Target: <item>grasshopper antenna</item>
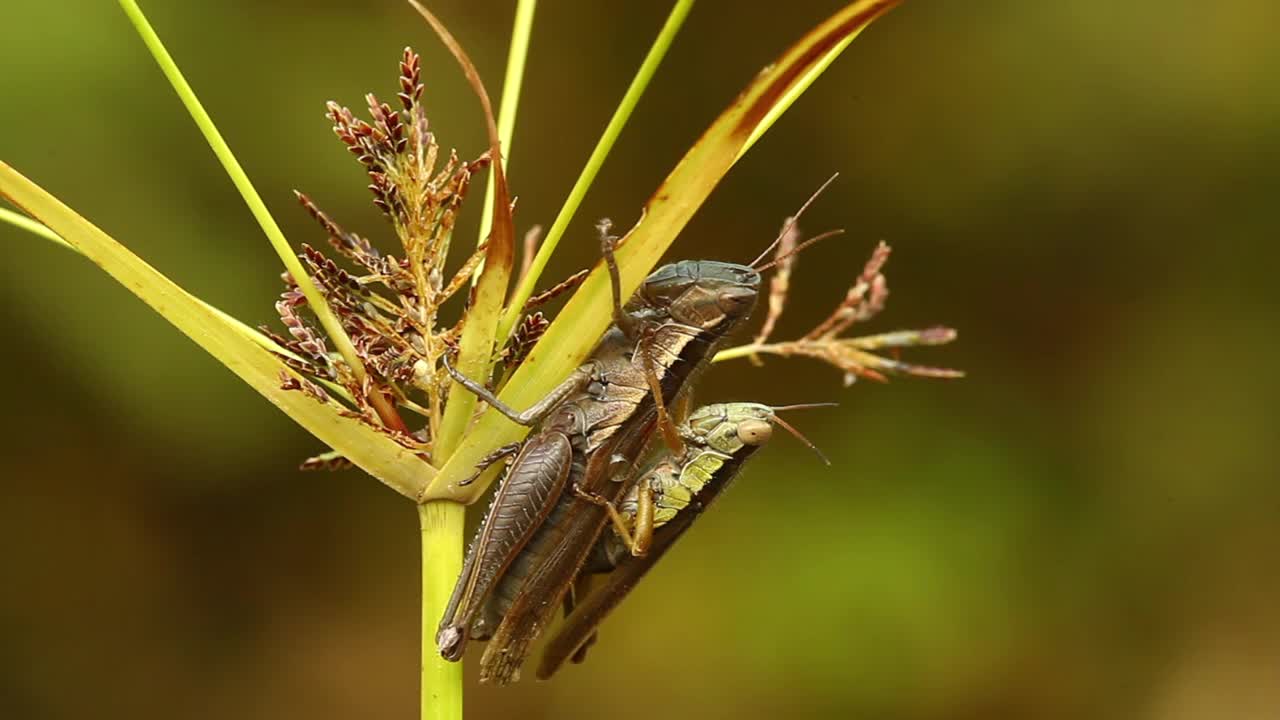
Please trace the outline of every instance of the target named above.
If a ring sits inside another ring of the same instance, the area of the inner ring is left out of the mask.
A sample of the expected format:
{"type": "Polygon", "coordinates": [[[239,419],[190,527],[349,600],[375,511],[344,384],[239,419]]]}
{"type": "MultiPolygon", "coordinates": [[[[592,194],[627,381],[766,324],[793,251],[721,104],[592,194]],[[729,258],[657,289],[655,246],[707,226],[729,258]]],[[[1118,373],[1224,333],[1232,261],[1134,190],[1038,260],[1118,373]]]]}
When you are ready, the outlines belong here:
{"type": "Polygon", "coordinates": [[[805,403],[780,406],[772,406],[771,409],[776,412],[827,407],[837,407],[840,405],[835,402],[820,402],[816,403],[805,403]]]}
{"type": "Polygon", "coordinates": [[[837,229],[826,232],[802,242],[789,252],[781,256],[776,258],[772,261],[758,267],[752,267],[758,272],[762,272],[771,268],[783,261],[797,254],[808,247],[821,241],[834,236],[844,234],[844,229],[837,229]]]}
{"type": "Polygon", "coordinates": [[[764,250],[749,266],[753,268],[777,246],[787,234],[791,232],[800,218],[807,209],[835,180],[839,175],[838,171],[828,178],[810,197],[801,207],[796,214],[787,220],[777,238],[771,243],[764,250]]]}
{"type": "MultiPolygon", "coordinates": [[[[775,414],[771,421],[782,427],[815,453],[826,465],[830,466],[831,462],[819,449],[798,430],[775,414]]],[[[807,403],[775,407],[771,408],[774,412],[801,409],[808,409],[822,407],[835,407],[838,403],[807,403]]]]}

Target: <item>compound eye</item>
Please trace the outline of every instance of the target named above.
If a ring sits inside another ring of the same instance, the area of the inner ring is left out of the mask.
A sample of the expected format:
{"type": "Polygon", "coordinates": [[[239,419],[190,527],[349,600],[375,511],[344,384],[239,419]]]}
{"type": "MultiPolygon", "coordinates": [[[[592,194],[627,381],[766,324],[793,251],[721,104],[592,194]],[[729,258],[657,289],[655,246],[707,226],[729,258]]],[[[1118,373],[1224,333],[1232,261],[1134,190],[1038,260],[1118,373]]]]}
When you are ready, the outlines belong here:
{"type": "Polygon", "coordinates": [[[758,292],[749,288],[729,286],[719,289],[716,298],[718,306],[726,312],[735,313],[749,313],[756,303],[758,292]]]}
{"type": "Polygon", "coordinates": [[[739,424],[737,430],[737,434],[740,441],[747,445],[755,446],[764,444],[770,439],[772,432],[772,425],[767,422],[759,420],[746,420],[739,424]]]}

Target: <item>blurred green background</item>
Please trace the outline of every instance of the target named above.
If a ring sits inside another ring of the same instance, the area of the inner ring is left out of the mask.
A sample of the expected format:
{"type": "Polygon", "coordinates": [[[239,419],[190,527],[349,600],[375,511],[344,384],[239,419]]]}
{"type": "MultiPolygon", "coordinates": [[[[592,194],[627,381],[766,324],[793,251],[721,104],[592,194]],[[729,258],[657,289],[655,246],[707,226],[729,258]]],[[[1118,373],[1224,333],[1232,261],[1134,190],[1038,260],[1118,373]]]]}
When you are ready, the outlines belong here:
{"type": "MultiPolygon", "coordinates": [[[[955,346],[907,353],[909,359],[967,369],[965,381],[841,385],[836,371],[801,360],[719,366],[699,393],[702,400],[839,401],[841,407],[792,418],[833,458],[832,469],[782,437],[607,625],[591,660],[550,682],[468,690],[469,717],[1148,718],[1166,720],[1273,717],[1280,704],[1280,488],[1277,484],[1276,277],[1280,143],[1280,4],[1268,1],[912,2],[872,27],[724,181],[671,255],[749,259],[831,171],[843,174],[805,219],[810,232],[843,226],[849,233],[805,253],[778,337],[793,337],[827,314],[879,238],[892,242],[889,309],[870,330],[949,324],[961,330],[955,346]]],[[[416,515],[400,498],[357,472],[303,475],[294,466],[318,444],[88,262],[5,226],[0,282],[6,401],[0,454],[0,715],[11,718],[414,717],[417,702],[418,558],[416,515]]],[[[0,155],[198,295],[253,324],[272,319],[280,265],[114,2],[7,3],[0,24],[0,155]]],[[[423,51],[427,109],[442,142],[470,158],[485,146],[476,106],[453,63],[409,8],[399,3],[147,1],[144,6],[294,243],[323,240],[289,193],[300,187],[348,226],[387,240],[362,178],[321,115],[327,98],[357,106],[368,89],[390,98],[403,45],[423,51]]],[[[548,277],[559,277],[595,260],[592,220],[606,214],[625,226],[683,151],[756,71],[838,3],[700,3],[585,205],[548,277]]],[[[665,3],[544,2],[538,14],[510,172],[520,229],[550,221],[666,13],[665,3]]],[[[432,2],[472,54],[497,94],[513,2],[432,2]]],[[[461,237],[474,237],[475,200],[461,237]]]]}

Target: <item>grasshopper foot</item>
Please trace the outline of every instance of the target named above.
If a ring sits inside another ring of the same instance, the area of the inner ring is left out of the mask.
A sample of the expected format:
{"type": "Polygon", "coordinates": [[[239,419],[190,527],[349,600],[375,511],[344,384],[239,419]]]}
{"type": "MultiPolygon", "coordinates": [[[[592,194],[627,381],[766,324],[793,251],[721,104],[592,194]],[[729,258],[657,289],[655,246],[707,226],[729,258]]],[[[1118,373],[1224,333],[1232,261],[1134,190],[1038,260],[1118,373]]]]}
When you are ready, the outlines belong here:
{"type": "Polygon", "coordinates": [[[521,443],[517,442],[501,446],[480,459],[475,466],[475,472],[463,479],[457,482],[457,487],[464,487],[471,484],[492,465],[503,459],[517,454],[521,447],[521,443]]]}
{"type": "Polygon", "coordinates": [[[580,483],[574,482],[571,488],[573,495],[578,498],[601,507],[611,507],[612,503],[607,499],[600,495],[589,491],[582,487],[580,483]]]}

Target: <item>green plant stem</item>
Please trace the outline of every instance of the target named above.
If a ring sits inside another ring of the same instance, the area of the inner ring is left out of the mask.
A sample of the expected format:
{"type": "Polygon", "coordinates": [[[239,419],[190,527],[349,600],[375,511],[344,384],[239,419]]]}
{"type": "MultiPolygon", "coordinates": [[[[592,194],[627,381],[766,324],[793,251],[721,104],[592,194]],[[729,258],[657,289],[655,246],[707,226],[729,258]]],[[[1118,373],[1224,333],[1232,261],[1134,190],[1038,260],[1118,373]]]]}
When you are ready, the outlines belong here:
{"type": "MultiPolygon", "coordinates": [[[[307,301],[313,312],[359,383],[364,383],[367,373],[349,337],[308,274],[223,137],[138,5],[134,0],[119,0],[120,5],[201,132],[307,301]]],[[[408,432],[394,408],[380,392],[372,392],[369,399],[384,423],[393,428],[408,432]]]]}
{"type": "MultiPolygon", "coordinates": [[[[446,661],[440,656],[435,639],[436,630],[447,606],[453,586],[461,572],[464,538],[465,505],[447,500],[436,500],[419,506],[422,561],[422,589],[420,711],[422,720],[461,720],[463,713],[463,672],[461,663],[446,661]]],[[[518,0],[497,120],[498,147],[503,157],[493,159],[509,169],[516,118],[537,0],[518,0]]],[[[444,460],[455,451],[465,423],[470,422],[470,408],[459,395],[450,402],[435,445],[436,456],[444,460]]],[[[477,244],[488,238],[493,228],[494,209],[497,193],[496,172],[490,172],[477,244]]],[[[473,281],[483,284],[484,262],[473,273],[473,281]]],[[[468,345],[464,334],[464,349],[458,360],[463,366],[468,345]]],[[[490,354],[489,341],[485,334],[485,358],[490,354]]],[[[471,312],[481,306],[482,300],[478,296],[471,312]]],[[[501,287],[505,296],[506,279],[501,287]]],[[[476,318],[468,316],[469,323],[476,318]]]]}
{"type": "Polygon", "coordinates": [[[434,501],[418,506],[422,548],[421,689],[421,720],[461,720],[463,696],[463,663],[446,661],[436,650],[436,630],[462,566],[463,529],[465,514],[465,505],[448,501],[434,501]]]}
{"type": "Polygon", "coordinates": [[[617,140],[693,5],[693,0],[678,0],[672,10],[609,122],[537,252],[527,272],[520,282],[498,325],[496,342],[501,346],[510,334],[548,261],[617,140]]]}

